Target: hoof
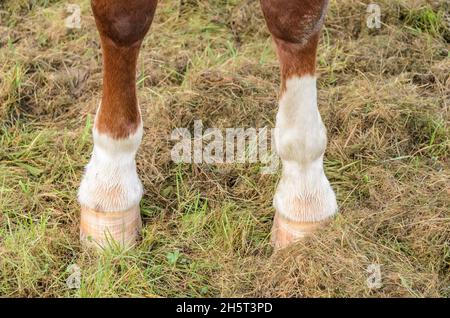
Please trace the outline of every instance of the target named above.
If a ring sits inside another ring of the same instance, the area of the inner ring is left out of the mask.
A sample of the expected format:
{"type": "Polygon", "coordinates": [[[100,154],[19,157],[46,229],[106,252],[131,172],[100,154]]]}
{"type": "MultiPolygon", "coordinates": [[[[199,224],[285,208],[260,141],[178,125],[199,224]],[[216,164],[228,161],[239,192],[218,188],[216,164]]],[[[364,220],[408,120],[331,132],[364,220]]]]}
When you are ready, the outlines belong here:
{"type": "Polygon", "coordinates": [[[124,211],[118,212],[99,212],[83,206],[81,208],[80,235],[80,239],[83,245],[103,249],[111,246],[130,247],[136,244],[142,225],[139,206],[136,206],[124,211]]]}
{"type": "Polygon", "coordinates": [[[275,215],[271,233],[271,243],[275,250],[275,251],[283,249],[293,244],[294,243],[304,239],[322,227],[329,223],[329,220],[325,220],[316,222],[299,222],[290,220],[282,216],[277,212],[275,215]]]}

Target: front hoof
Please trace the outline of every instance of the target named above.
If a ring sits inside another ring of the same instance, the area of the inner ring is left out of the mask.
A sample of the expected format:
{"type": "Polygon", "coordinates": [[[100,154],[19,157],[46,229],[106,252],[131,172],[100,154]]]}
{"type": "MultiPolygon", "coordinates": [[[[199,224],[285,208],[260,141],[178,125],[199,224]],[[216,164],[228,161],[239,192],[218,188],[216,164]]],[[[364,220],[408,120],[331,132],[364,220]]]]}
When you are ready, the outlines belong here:
{"type": "Polygon", "coordinates": [[[99,249],[104,249],[111,246],[130,247],[136,244],[142,225],[139,206],[136,206],[124,211],[116,212],[99,212],[81,205],[80,238],[83,245],[95,247],[99,249]]]}
{"type": "Polygon", "coordinates": [[[275,251],[283,249],[293,244],[294,243],[306,238],[313,233],[322,227],[326,225],[329,221],[327,220],[315,222],[305,222],[293,221],[286,218],[282,216],[277,212],[274,217],[274,221],[271,232],[271,243],[275,250],[275,251]]]}

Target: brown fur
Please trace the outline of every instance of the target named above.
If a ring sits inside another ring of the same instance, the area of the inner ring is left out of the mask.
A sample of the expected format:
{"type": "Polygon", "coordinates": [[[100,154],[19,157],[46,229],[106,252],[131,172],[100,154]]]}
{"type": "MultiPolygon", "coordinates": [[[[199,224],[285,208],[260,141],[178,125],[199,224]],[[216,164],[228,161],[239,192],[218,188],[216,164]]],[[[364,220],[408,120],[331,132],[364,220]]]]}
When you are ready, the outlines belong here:
{"type": "Polygon", "coordinates": [[[308,42],[304,45],[286,42],[280,39],[274,38],[274,42],[276,43],[278,57],[280,62],[281,82],[281,91],[284,92],[285,88],[286,80],[295,75],[302,76],[307,74],[314,75],[316,68],[316,53],[319,37],[319,32],[310,38],[308,42]]]}
{"type": "Polygon", "coordinates": [[[157,0],[137,0],[121,1],[93,0],[92,5],[97,27],[100,34],[103,52],[104,73],[103,80],[103,95],[101,107],[96,122],[96,127],[99,132],[107,134],[113,138],[125,138],[137,130],[141,120],[137,101],[135,84],[136,78],[136,65],[141,43],[152,22],[156,8],[157,0]]]}
{"type": "Polygon", "coordinates": [[[328,2],[328,0],[261,0],[261,5],[268,28],[271,33],[277,48],[282,80],[282,85],[281,90],[285,91],[285,81],[294,75],[315,74],[316,53],[320,30],[322,26],[328,2]]]}
{"type": "MultiPolygon", "coordinates": [[[[102,105],[97,118],[96,127],[99,132],[107,134],[114,138],[125,138],[136,130],[141,121],[137,101],[135,85],[136,77],[136,65],[141,43],[152,22],[156,8],[157,0],[138,0],[122,1],[92,0],[92,6],[103,49],[104,72],[102,105]]],[[[315,74],[316,52],[320,29],[323,23],[328,0],[261,0],[261,6],[269,29],[276,44],[282,78],[281,90],[285,91],[285,81],[294,75],[315,74]]]]}

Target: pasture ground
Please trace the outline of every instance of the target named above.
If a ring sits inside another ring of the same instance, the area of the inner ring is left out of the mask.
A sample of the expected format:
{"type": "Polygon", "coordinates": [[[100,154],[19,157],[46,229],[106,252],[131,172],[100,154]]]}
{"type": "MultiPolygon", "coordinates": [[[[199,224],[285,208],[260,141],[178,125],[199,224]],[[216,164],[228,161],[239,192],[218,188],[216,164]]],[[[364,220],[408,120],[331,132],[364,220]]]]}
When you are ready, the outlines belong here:
{"type": "Polygon", "coordinates": [[[142,242],[133,250],[112,249],[101,255],[82,249],[78,240],[79,211],[76,199],[77,188],[92,147],[91,134],[92,119],[101,94],[101,51],[88,0],[71,0],[81,6],[81,30],[66,31],[64,23],[67,0],[1,0],[0,9],[0,295],[32,297],[186,296],[191,297],[234,296],[304,296],[333,297],[450,296],[450,233],[449,142],[450,52],[449,4],[444,1],[380,0],[382,28],[368,29],[366,23],[368,1],[332,0],[318,53],[319,106],[328,131],[329,141],[325,162],[326,172],[337,194],[341,210],[330,226],[310,239],[274,256],[268,241],[273,216],[272,195],[280,174],[261,175],[261,164],[211,165],[174,164],[170,158],[170,134],[175,127],[192,127],[194,120],[201,119],[206,127],[273,127],[277,106],[279,71],[275,53],[261,14],[258,1],[218,0],[161,1],[140,55],[138,75],[139,98],[143,113],[145,135],[138,156],[138,169],[146,191],[141,204],[144,225],[142,242]],[[369,264],[381,265],[382,288],[368,288],[369,264]],[[72,263],[81,270],[81,288],[71,290],[66,283],[72,263]]]}

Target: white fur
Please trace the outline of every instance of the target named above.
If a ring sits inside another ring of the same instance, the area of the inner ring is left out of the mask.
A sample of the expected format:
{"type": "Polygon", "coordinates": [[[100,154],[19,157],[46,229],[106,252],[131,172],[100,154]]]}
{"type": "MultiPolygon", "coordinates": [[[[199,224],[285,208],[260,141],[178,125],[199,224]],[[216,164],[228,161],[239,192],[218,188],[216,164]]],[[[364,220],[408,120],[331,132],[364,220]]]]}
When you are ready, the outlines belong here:
{"type": "Polygon", "coordinates": [[[324,173],[323,166],[323,155],[327,144],[326,131],[317,106],[317,99],[316,78],[312,76],[294,76],[286,81],[286,90],[280,100],[276,124],[275,137],[276,147],[283,164],[282,176],[274,198],[274,205],[279,213],[290,220],[308,222],[319,221],[327,218],[336,213],[337,207],[335,195],[324,173]]]}
{"type": "Polygon", "coordinates": [[[92,209],[103,212],[114,212],[127,210],[139,203],[143,193],[143,187],[138,177],[136,169],[135,156],[141,141],[143,133],[142,123],[135,133],[123,139],[114,139],[104,134],[99,133],[94,126],[93,133],[94,145],[91,158],[85,169],[85,173],[80,186],[78,197],[80,204],[92,209]]]}

